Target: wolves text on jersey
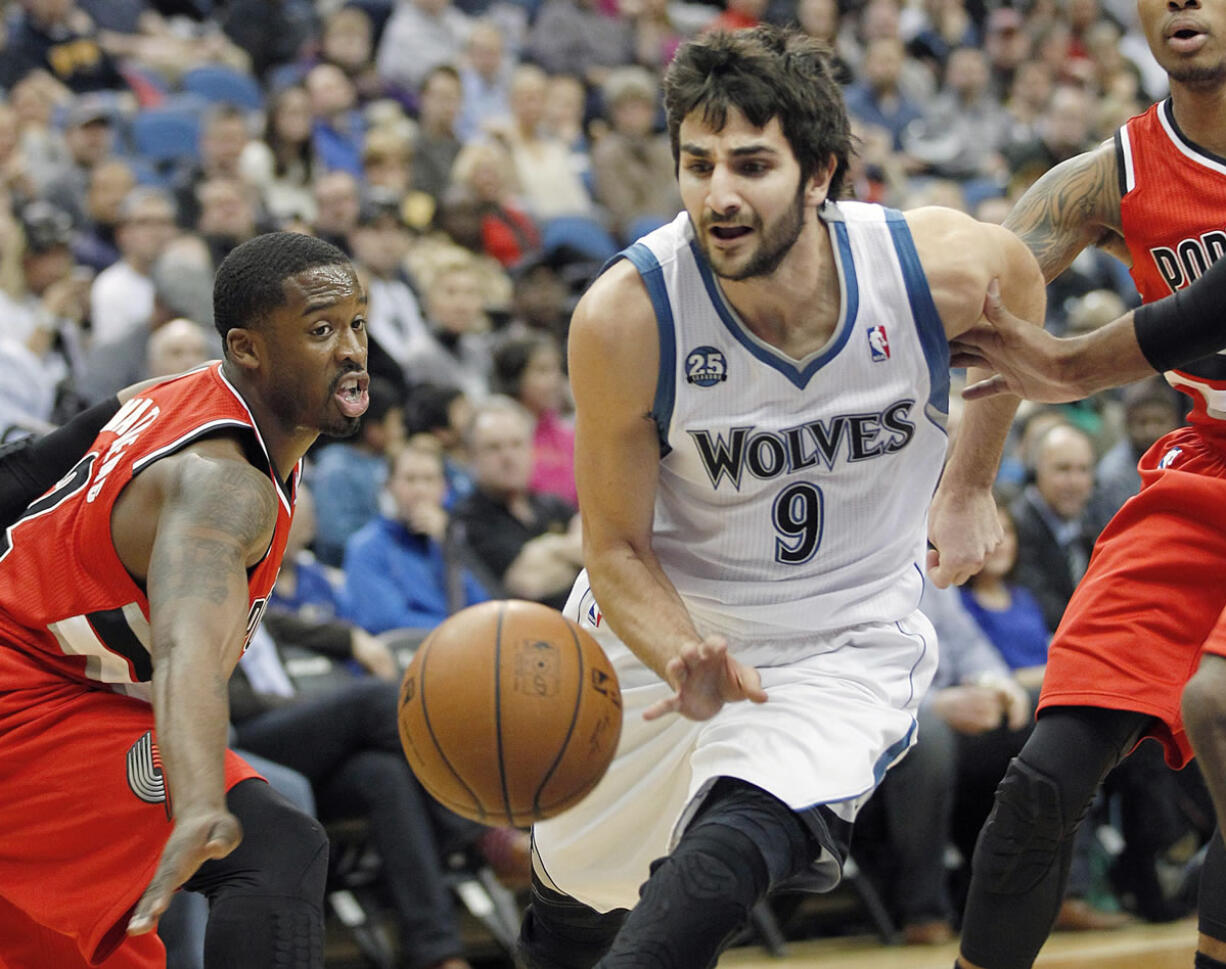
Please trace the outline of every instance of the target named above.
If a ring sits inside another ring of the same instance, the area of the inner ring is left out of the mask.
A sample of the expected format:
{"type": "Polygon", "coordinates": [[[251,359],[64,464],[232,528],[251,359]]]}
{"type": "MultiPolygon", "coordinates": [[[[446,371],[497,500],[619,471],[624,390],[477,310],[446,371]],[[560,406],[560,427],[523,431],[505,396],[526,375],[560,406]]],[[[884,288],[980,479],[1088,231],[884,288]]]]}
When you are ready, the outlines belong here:
{"type": "Polygon", "coordinates": [[[827,420],[815,420],[774,431],[748,426],[731,427],[728,431],[688,430],[714,488],[718,489],[724,478],[738,491],[745,468],[756,478],[769,479],[821,464],[830,471],[841,456],[848,462],[858,462],[897,452],[910,442],[915,432],[915,424],[908,419],[914,400],[897,401],[881,411],[838,415],[827,420]]]}
{"type": "Polygon", "coordinates": [[[1226,253],[1226,231],[1216,230],[1199,235],[1181,240],[1175,247],[1163,246],[1150,247],[1150,252],[1159,273],[1172,293],[1189,284],[1200,276],[1215,262],[1226,253]]]}

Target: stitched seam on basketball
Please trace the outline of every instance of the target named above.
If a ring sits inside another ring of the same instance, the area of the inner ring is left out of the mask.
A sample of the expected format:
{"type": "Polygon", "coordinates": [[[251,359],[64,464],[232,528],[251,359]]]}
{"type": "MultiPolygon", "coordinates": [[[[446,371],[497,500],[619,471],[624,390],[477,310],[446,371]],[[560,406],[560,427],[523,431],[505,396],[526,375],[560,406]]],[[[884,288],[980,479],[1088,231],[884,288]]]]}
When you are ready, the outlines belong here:
{"type": "Polygon", "coordinates": [[[505,815],[508,823],[515,824],[515,817],[510,800],[504,758],[501,716],[501,688],[502,684],[501,665],[501,642],[503,622],[507,607],[504,603],[499,609],[495,641],[494,673],[495,681],[495,731],[500,785],[502,790],[505,815]]]}
{"type": "MultiPolygon", "coordinates": [[[[487,813],[480,799],[452,764],[438,741],[430,719],[428,705],[428,696],[426,692],[426,670],[429,657],[430,637],[419,648],[426,653],[422,656],[420,677],[421,681],[420,689],[422,712],[423,718],[435,749],[447,768],[472,798],[474,804],[483,817],[487,813]]],[[[431,792],[432,796],[439,800],[444,800],[435,795],[431,792]]]]}
{"type": "Polygon", "coordinates": [[[582,646],[574,630],[562,615],[561,620],[574,645],[579,668],[578,685],[572,717],[563,741],[553,762],[542,779],[533,797],[533,810],[535,815],[540,816],[542,808],[540,800],[542,792],[549,782],[560,764],[567,750],[575,729],[583,699],[585,683],[585,670],[582,646]]]}

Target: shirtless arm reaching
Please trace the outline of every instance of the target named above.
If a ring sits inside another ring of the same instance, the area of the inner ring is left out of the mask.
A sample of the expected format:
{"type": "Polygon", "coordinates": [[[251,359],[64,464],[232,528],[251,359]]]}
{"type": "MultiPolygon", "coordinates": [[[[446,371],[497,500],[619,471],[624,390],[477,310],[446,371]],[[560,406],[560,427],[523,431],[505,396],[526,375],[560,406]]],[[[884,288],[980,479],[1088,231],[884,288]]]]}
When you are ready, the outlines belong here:
{"type": "Polygon", "coordinates": [[[700,637],[678,593],[652,552],[651,532],[661,444],[651,413],[659,364],[658,334],[652,307],[637,271],[625,260],[602,275],[576,307],[569,338],[570,373],[576,400],[576,472],[582,512],[584,557],[595,597],[612,628],[640,659],[679,692],[647,712],[649,719],[674,711],[699,721],[713,716],[724,703],[743,699],[764,702],[758,672],[727,655],[727,643],[720,637],[700,637]]]}
{"type": "Polygon", "coordinates": [[[246,462],[234,441],[210,441],[158,462],[132,481],[116,504],[113,525],[117,550],[130,572],[146,581],[150,605],[153,703],[157,737],[175,822],[156,871],[129,924],[130,934],[152,931],[176,889],[207,859],[223,857],[236,848],[242,835],[237,819],[226,809],[223,765],[229,719],[226,683],[245,643],[249,593],[246,570],[266,552],[276,523],[277,499],[270,479],[246,462]]]}

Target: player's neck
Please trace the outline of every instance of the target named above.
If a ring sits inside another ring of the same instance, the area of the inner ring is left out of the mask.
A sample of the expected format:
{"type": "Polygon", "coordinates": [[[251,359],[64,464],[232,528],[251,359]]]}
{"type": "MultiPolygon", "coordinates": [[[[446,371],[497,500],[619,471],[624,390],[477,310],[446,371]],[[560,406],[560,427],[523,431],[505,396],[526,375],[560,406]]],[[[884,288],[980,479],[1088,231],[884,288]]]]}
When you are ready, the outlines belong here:
{"type": "Polygon", "coordinates": [[[1171,85],[1172,105],[1176,123],[1184,136],[1198,146],[1220,156],[1226,156],[1226,83],[1210,89],[1204,89],[1172,81],[1171,85]]]}
{"type": "Polygon", "coordinates": [[[301,427],[286,427],[274,412],[253,389],[238,368],[231,366],[228,360],[223,363],[223,371],[243,400],[250,412],[279,479],[284,480],[318,437],[318,430],[301,427]]]}
{"type": "Polygon", "coordinates": [[[798,359],[819,348],[829,339],[839,315],[841,292],[829,233],[823,222],[808,226],[774,272],[740,281],[720,279],[719,284],[727,300],[747,327],[759,338],[798,359]]]}

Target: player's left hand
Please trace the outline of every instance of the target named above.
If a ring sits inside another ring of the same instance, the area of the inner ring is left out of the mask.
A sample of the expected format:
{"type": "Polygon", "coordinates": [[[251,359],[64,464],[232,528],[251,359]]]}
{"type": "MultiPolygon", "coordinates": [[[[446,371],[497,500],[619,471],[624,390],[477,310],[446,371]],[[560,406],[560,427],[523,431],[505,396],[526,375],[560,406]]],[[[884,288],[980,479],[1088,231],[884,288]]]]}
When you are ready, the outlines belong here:
{"type": "Polygon", "coordinates": [[[729,654],[726,640],[719,636],[710,636],[698,643],[685,646],[679,655],[670,660],[665,668],[666,679],[676,692],[672,696],[653,705],[643,715],[644,719],[653,720],[670,713],[678,713],[690,719],[700,721],[710,719],[727,703],[748,700],[756,704],[768,701],[757,670],[738,661],[729,654]]]}
{"type": "Polygon", "coordinates": [[[176,890],[188,880],[205,861],[225,857],[237,847],[243,837],[239,820],[227,810],[205,812],[177,818],[152,880],[137,904],[126,931],[131,935],[143,934],[154,930],[161,915],[166,911],[176,890]]]}
{"type": "Polygon", "coordinates": [[[994,500],[989,491],[978,489],[970,492],[951,494],[939,488],[929,511],[929,540],[933,547],[927,553],[927,572],[934,584],[940,588],[962,584],[981,569],[987,556],[992,552],[1003,537],[994,500]]]}

